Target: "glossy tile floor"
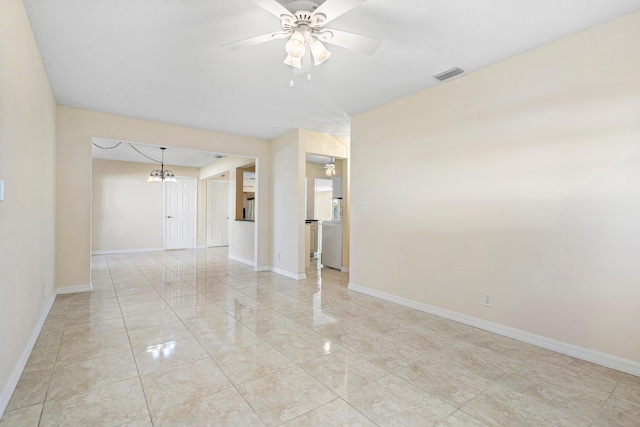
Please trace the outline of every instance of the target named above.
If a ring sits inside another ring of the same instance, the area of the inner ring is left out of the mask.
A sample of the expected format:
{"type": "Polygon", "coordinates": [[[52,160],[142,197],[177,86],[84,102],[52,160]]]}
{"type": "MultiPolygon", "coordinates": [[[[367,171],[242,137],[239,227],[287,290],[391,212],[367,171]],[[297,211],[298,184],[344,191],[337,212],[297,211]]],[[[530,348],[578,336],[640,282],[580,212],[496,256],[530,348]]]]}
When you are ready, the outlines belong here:
{"type": "Polygon", "coordinates": [[[621,373],[347,290],[347,275],[327,269],[308,271],[308,280],[299,282],[271,273],[256,273],[244,265],[228,260],[226,248],[203,250],[142,253],[93,257],[93,292],[58,296],[0,425],[129,426],[225,425],[236,426],[376,426],[640,426],[640,378],[621,373]]]}

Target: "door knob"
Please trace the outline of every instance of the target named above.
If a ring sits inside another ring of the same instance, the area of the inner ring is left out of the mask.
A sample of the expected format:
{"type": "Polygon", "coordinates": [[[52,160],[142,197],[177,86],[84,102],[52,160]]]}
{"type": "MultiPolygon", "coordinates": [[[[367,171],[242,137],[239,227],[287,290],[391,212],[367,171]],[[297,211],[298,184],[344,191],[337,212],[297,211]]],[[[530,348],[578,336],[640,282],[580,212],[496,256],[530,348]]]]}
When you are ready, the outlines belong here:
{"type": "Polygon", "coordinates": [[[167,216],[167,218],[172,219],[170,218],[175,218],[171,216],[167,216]]]}

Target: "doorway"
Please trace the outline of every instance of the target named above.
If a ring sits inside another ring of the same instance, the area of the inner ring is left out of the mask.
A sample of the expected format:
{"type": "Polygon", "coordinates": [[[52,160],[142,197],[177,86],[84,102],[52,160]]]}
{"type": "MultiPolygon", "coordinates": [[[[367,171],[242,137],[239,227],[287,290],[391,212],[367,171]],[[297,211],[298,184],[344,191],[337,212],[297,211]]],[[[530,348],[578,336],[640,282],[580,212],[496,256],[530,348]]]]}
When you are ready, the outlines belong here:
{"type": "Polygon", "coordinates": [[[330,157],[326,155],[306,153],[306,186],[306,223],[316,223],[318,232],[314,234],[312,229],[309,233],[309,247],[313,247],[316,235],[318,244],[316,254],[321,260],[320,266],[328,266],[347,273],[349,269],[349,223],[348,200],[348,158],[330,157]]]}

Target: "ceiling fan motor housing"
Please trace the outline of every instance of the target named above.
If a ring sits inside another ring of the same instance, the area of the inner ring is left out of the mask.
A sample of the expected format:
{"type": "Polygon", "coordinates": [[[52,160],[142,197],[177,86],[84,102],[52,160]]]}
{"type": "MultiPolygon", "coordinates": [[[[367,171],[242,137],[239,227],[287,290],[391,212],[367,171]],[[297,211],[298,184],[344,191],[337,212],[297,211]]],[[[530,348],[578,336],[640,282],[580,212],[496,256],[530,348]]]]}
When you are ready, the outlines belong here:
{"type": "Polygon", "coordinates": [[[294,20],[292,16],[284,15],[281,16],[281,27],[286,33],[290,35],[297,30],[303,33],[307,42],[309,41],[308,38],[311,34],[322,31],[326,21],[326,16],[321,13],[313,14],[312,12],[304,11],[296,11],[293,15],[294,20]]]}

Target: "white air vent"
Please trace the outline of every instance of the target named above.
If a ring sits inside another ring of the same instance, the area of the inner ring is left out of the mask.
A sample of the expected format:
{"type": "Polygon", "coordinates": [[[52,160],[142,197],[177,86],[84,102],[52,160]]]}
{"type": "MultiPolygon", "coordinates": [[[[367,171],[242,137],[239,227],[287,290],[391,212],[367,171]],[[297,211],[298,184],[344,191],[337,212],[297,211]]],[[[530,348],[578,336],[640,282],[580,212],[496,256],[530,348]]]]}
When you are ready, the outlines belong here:
{"type": "Polygon", "coordinates": [[[464,70],[456,67],[451,69],[434,76],[437,80],[442,81],[443,81],[458,75],[464,73],[464,70]]]}

